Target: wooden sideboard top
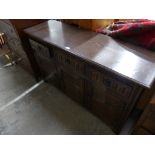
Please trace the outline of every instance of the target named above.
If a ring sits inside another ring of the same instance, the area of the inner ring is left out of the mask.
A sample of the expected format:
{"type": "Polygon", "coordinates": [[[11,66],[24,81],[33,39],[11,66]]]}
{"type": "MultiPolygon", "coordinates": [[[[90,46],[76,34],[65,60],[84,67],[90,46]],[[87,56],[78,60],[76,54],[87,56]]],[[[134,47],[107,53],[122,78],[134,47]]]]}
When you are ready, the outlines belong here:
{"type": "Polygon", "coordinates": [[[88,40],[94,36],[97,35],[95,32],[91,32],[91,31],[79,28],[78,27],[62,23],[62,22],[57,21],[53,20],[48,20],[50,21],[45,22],[27,29],[26,28],[24,32],[25,32],[31,36],[53,45],[54,45],[65,50],[69,51],[73,49],[84,42],[88,40]]]}
{"type": "Polygon", "coordinates": [[[129,43],[125,43],[114,39],[108,36],[101,34],[97,34],[97,33],[82,29],[53,20],[48,21],[40,24],[24,30],[25,33],[31,37],[35,38],[39,40],[56,46],[77,56],[78,56],[87,61],[95,64],[101,67],[105,68],[122,76],[145,87],[150,88],[154,80],[155,76],[155,52],[139,47],[129,43]]]}
{"type": "Polygon", "coordinates": [[[130,44],[124,43],[120,41],[112,39],[111,37],[100,34],[97,35],[86,42],[74,49],[73,52],[74,53],[85,59],[87,59],[92,62],[96,63],[109,69],[115,72],[120,74],[125,77],[129,78],[135,82],[146,87],[150,87],[154,79],[155,75],[155,53],[151,51],[140,48],[136,46],[130,44]]]}

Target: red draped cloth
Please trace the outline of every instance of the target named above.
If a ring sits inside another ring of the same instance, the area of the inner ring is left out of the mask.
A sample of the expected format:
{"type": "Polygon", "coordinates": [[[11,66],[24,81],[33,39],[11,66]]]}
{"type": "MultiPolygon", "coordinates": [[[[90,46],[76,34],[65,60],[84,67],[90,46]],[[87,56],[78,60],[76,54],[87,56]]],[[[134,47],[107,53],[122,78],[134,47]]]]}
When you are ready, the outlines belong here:
{"type": "Polygon", "coordinates": [[[126,41],[128,41],[138,45],[140,45],[147,48],[152,50],[155,51],[155,21],[151,20],[143,19],[137,19],[137,20],[119,21],[115,22],[107,27],[108,28],[100,28],[96,30],[96,32],[111,36],[111,37],[123,39],[126,41]]]}

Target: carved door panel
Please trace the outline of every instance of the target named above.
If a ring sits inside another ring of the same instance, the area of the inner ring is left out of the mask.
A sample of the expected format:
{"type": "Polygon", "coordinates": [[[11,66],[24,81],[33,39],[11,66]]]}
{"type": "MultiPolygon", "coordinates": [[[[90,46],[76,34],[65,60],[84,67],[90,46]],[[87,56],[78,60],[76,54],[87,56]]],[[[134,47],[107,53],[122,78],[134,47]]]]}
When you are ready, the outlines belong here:
{"type": "Polygon", "coordinates": [[[106,71],[102,72],[90,67],[87,67],[87,74],[89,81],[90,79],[90,84],[88,85],[92,91],[92,96],[90,96],[91,104],[91,111],[97,115],[115,131],[118,132],[122,123],[124,118],[129,114],[124,112],[126,111],[130,111],[133,104],[132,105],[133,95],[135,90],[135,86],[120,79],[118,79],[113,75],[106,71]]]}
{"type": "Polygon", "coordinates": [[[62,71],[62,79],[61,88],[65,94],[71,98],[78,103],[82,104],[83,106],[84,98],[84,80],[81,78],[75,75],[71,75],[67,73],[64,71],[62,71]]]}

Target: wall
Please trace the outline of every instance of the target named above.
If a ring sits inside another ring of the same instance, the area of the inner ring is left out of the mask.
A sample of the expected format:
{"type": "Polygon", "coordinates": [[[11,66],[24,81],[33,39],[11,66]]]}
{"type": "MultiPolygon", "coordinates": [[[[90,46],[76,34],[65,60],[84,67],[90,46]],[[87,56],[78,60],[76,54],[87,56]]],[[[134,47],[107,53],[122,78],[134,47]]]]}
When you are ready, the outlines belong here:
{"type": "Polygon", "coordinates": [[[94,32],[97,28],[104,27],[105,27],[112,23],[113,23],[114,19],[93,19],[92,22],[92,30],[94,30],[94,32]]]}
{"type": "Polygon", "coordinates": [[[110,24],[113,23],[114,19],[64,19],[66,20],[61,20],[64,22],[68,24],[72,24],[77,25],[80,27],[95,31],[96,29],[101,27],[105,27],[110,24]]]}

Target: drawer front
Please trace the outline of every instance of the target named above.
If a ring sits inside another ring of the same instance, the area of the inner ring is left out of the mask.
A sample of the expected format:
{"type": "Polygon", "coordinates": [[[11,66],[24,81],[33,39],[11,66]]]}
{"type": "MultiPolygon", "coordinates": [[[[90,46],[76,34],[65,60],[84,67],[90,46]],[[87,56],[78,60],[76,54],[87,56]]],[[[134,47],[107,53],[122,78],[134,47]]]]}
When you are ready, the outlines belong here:
{"type": "Polygon", "coordinates": [[[134,88],[134,85],[128,83],[123,81],[123,80],[115,78],[114,75],[109,73],[105,71],[106,72],[101,72],[94,69],[90,67],[87,67],[86,72],[87,76],[90,80],[103,85],[109,90],[111,91],[111,93],[117,94],[119,98],[126,100],[127,97],[129,101],[129,98],[132,98],[132,92],[134,88]]]}
{"type": "Polygon", "coordinates": [[[30,39],[29,42],[30,40],[30,44],[36,55],[40,56],[38,57],[43,57],[45,59],[50,59],[50,55],[49,48],[35,41],[30,39]]]}
{"type": "Polygon", "coordinates": [[[69,71],[72,71],[80,74],[84,74],[84,63],[83,63],[76,58],[70,55],[65,53],[65,52],[58,49],[54,48],[54,53],[56,61],[58,64],[59,65],[63,66],[65,68],[69,71]]]}

